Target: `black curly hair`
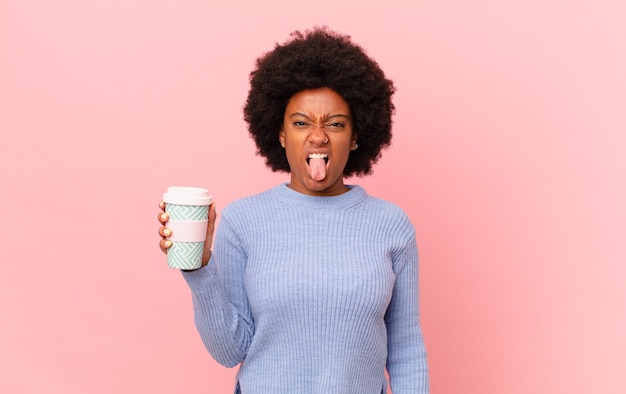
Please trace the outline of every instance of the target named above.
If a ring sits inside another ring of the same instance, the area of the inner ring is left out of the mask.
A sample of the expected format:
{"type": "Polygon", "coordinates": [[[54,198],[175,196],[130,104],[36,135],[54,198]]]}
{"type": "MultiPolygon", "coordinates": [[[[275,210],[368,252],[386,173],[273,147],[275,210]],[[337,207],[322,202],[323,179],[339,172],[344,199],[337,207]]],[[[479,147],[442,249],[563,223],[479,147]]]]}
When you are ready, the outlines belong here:
{"type": "Polygon", "coordinates": [[[392,116],[395,110],[391,98],[395,91],[394,83],[386,77],[378,64],[368,56],[360,46],[351,41],[351,37],[334,32],[326,27],[316,27],[312,30],[293,32],[287,42],[275,46],[274,50],[263,55],[256,60],[256,69],[250,73],[250,88],[244,110],[244,119],[248,124],[248,129],[257,146],[257,153],[264,157],[269,168],[276,172],[289,172],[290,168],[283,148],[278,142],[278,135],[283,123],[285,109],[292,96],[303,90],[326,87],[335,91],[349,104],[353,118],[353,130],[358,136],[358,149],[351,152],[343,174],[347,176],[368,174],[381,156],[381,150],[389,146],[391,139],[392,116]]]}

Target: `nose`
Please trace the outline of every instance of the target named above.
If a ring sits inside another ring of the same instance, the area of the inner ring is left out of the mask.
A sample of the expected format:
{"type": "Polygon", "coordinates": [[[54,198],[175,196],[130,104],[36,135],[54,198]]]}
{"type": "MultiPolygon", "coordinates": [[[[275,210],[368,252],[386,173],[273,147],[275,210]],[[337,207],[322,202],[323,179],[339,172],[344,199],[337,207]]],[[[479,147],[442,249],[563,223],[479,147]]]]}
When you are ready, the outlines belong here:
{"type": "Polygon", "coordinates": [[[315,125],[311,127],[311,131],[309,136],[309,140],[313,143],[317,145],[323,145],[327,143],[328,141],[328,137],[326,134],[325,130],[325,126],[322,124],[315,124],[315,125]]]}

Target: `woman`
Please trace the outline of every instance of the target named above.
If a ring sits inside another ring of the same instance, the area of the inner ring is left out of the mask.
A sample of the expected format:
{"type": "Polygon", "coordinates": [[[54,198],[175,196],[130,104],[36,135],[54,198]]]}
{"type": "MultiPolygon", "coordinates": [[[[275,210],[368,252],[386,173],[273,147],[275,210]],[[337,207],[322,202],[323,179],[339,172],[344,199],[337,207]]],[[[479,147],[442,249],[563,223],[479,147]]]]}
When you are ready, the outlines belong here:
{"type": "MultiPolygon", "coordinates": [[[[375,62],[349,38],[321,27],[311,31],[293,33],[290,40],[259,58],[250,77],[251,86],[244,112],[249,130],[270,169],[290,173],[290,181],[259,194],[237,200],[223,210],[219,227],[212,242],[216,212],[211,208],[202,269],[182,273],[192,291],[196,326],[209,353],[228,368],[239,364],[235,393],[387,393],[386,369],[394,394],[416,394],[429,392],[427,361],[419,319],[418,290],[418,261],[415,232],[406,214],[397,205],[369,196],[361,186],[344,184],[344,177],[368,174],[391,139],[392,96],[395,88],[375,62]]],[[[159,215],[162,251],[167,252],[167,213],[159,215]]]]}

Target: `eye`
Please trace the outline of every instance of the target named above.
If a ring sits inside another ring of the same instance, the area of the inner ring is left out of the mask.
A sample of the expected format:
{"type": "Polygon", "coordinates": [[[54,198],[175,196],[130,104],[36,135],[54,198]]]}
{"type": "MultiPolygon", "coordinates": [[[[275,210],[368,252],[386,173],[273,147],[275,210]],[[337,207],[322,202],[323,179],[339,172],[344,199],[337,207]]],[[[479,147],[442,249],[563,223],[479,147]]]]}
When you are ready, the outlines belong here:
{"type": "Polygon", "coordinates": [[[345,124],[341,122],[332,122],[334,123],[330,123],[325,126],[326,127],[331,130],[340,130],[345,128],[345,124]]]}
{"type": "Polygon", "coordinates": [[[306,127],[306,123],[302,121],[297,121],[293,122],[293,124],[295,127],[306,127]]]}

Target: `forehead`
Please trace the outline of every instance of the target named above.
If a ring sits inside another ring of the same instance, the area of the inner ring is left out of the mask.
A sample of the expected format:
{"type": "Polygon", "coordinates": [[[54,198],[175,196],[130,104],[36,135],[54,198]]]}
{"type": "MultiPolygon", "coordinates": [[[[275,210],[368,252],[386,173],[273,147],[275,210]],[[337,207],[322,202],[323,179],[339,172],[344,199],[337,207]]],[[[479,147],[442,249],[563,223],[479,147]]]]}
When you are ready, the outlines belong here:
{"type": "Polygon", "coordinates": [[[292,96],[287,105],[286,111],[286,115],[290,115],[295,112],[306,114],[327,115],[334,114],[350,115],[349,105],[340,95],[330,88],[321,88],[316,89],[304,90],[297,93],[292,96]]]}

